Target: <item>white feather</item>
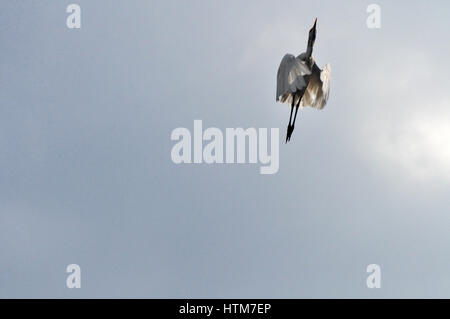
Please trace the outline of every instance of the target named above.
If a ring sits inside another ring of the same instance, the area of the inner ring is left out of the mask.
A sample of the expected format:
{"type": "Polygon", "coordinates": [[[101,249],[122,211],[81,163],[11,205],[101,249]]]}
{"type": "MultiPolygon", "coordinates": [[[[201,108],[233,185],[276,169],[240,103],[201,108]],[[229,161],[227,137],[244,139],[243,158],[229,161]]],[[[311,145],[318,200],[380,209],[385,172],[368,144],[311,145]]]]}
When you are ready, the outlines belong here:
{"type": "MultiPolygon", "coordinates": [[[[298,56],[297,58],[290,54],[286,54],[283,58],[280,64],[277,75],[277,92],[276,101],[281,100],[281,102],[286,103],[292,104],[293,93],[297,91],[304,90],[307,85],[307,79],[311,73],[307,65],[298,56]]],[[[298,101],[298,97],[296,96],[295,105],[298,101]]]]}
{"type": "Polygon", "coordinates": [[[303,107],[310,106],[314,108],[320,109],[324,108],[327,102],[329,96],[330,88],[331,72],[331,68],[329,64],[327,64],[322,71],[315,64],[313,67],[312,74],[310,78],[309,82],[301,103],[303,107]]]}

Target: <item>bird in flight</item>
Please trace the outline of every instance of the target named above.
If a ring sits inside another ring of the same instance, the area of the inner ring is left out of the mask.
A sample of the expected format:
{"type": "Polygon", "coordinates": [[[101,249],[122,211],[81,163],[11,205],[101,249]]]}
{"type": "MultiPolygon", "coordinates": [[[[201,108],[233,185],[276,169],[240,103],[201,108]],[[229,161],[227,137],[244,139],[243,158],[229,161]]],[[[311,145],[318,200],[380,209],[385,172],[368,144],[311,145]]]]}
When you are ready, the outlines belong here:
{"type": "Polygon", "coordinates": [[[313,26],[310,30],[308,39],[307,50],[296,57],[291,54],[286,54],[283,58],[278,69],[277,78],[277,86],[276,101],[280,101],[291,105],[289,124],[287,130],[286,143],[290,140],[294,127],[297,114],[300,104],[304,107],[309,106],[314,108],[321,109],[326,105],[329,96],[331,71],[329,63],[321,70],[315,62],[312,56],[312,52],[316,37],[316,33],[317,17],[313,26]],[[293,110],[295,106],[295,113],[292,125],[291,123],[293,110]]]}

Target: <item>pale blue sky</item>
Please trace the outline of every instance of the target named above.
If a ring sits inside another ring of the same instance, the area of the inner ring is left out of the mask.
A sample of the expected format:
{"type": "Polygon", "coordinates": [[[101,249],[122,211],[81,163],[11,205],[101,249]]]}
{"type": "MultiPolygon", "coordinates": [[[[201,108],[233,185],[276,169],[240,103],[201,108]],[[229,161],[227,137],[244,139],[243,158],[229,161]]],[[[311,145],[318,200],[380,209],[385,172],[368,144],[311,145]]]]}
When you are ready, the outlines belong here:
{"type": "Polygon", "coordinates": [[[0,2],[0,37],[2,44],[0,69],[0,297],[60,297],[64,298],[117,297],[181,298],[250,297],[273,298],[334,297],[383,298],[396,297],[450,297],[450,150],[449,43],[448,38],[450,6],[447,1],[377,1],[382,10],[382,29],[369,31],[366,26],[366,6],[373,1],[247,1],[77,1],[82,10],[82,29],[70,31],[65,25],[67,1],[7,1],[0,2]],[[308,30],[318,16],[318,32],[314,55],[318,65],[332,64],[331,96],[325,110],[308,109],[300,113],[290,144],[280,143],[280,169],[276,175],[259,175],[259,165],[175,165],[170,159],[170,132],[177,127],[192,128],[194,119],[202,119],[204,127],[279,127],[282,142],[289,117],[289,107],[275,103],[276,68],[286,52],[297,54],[305,50],[308,30]],[[65,267],[73,262],[82,266],[82,289],[67,289],[65,267]],[[366,265],[378,263],[382,270],[382,288],[377,290],[366,288],[366,265]]]}

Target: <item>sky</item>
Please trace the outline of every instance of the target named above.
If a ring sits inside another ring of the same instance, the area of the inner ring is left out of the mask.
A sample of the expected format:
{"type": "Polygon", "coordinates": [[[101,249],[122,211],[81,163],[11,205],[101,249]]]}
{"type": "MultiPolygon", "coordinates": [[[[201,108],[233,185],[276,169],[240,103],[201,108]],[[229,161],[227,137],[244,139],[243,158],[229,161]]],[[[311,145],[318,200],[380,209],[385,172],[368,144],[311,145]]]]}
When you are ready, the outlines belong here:
{"type": "Polygon", "coordinates": [[[381,9],[381,29],[369,29],[366,25],[368,1],[245,1],[81,1],[81,29],[67,29],[67,1],[6,1],[0,2],[0,37],[2,44],[0,78],[0,298],[450,298],[450,114],[448,40],[450,5],[445,1],[377,1],[381,9]],[[202,120],[204,128],[280,128],[280,170],[274,175],[259,175],[259,164],[173,164],[171,131],[179,127],[192,128],[195,120],[202,120]],[[320,67],[331,63],[331,94],[324,110],[301,109],[291,141],[284,145],[284,136],[289,117],[289,106],[275,102],[277,68],[285,53],[299,54],[306,49],[307,34],[317,16],[318,30],[313,56],[320,67]],[[66,288],[66,266],[77,263],[81,269],[81,289],[66,288]],[[368,264],[378,264],[381,269],[381,289],[371,289],[366,286],[368,264]]]}

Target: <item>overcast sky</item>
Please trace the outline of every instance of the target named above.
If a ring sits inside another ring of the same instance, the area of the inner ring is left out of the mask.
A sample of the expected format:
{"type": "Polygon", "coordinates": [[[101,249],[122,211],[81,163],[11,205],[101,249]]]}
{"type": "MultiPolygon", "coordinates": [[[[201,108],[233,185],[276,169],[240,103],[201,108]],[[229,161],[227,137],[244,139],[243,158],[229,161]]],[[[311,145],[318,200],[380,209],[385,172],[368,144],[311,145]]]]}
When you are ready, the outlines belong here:
{"type": "Polygon", "coordinates": [[[58,297],[67,298],[114,297],[183,298],[248,297],[263,298],[346,297],[371,298],[408,297],[450,297],[450,139],[449,54],[450,4],[446,1],[376,1],[381,7],[381,29],[366,28],[368,1],[221,1],[76,1],[81,7],[82,29],[71,30],[66,27],[68,1],[5,1],[0,2],[0,38],[2,43],[0,71],[0,297],[58,297]],[[174,164],[171,159],[171,131],[179,126],[193,130],[194,119],[202,119],[204,127],[280,128],[280,169],[276,175],[259,175],[259,164],[210,165],[174,164]],[[319,28],[313,57],[321,67],[330,62],[332,71],[331,94],[325,110],[305,109],[300,112],[290,144],[283,143],[290,107],[275,102],[276,71],[284,53],[300,54],[306,49],[307,34],[316,16],[319,28]],[[82,268],[82,289],[66,289],[66,265],[76,263],[82,268]],[[366,266],[373,263],[381,265],[381,289],[366,288],[366,266]]]}

